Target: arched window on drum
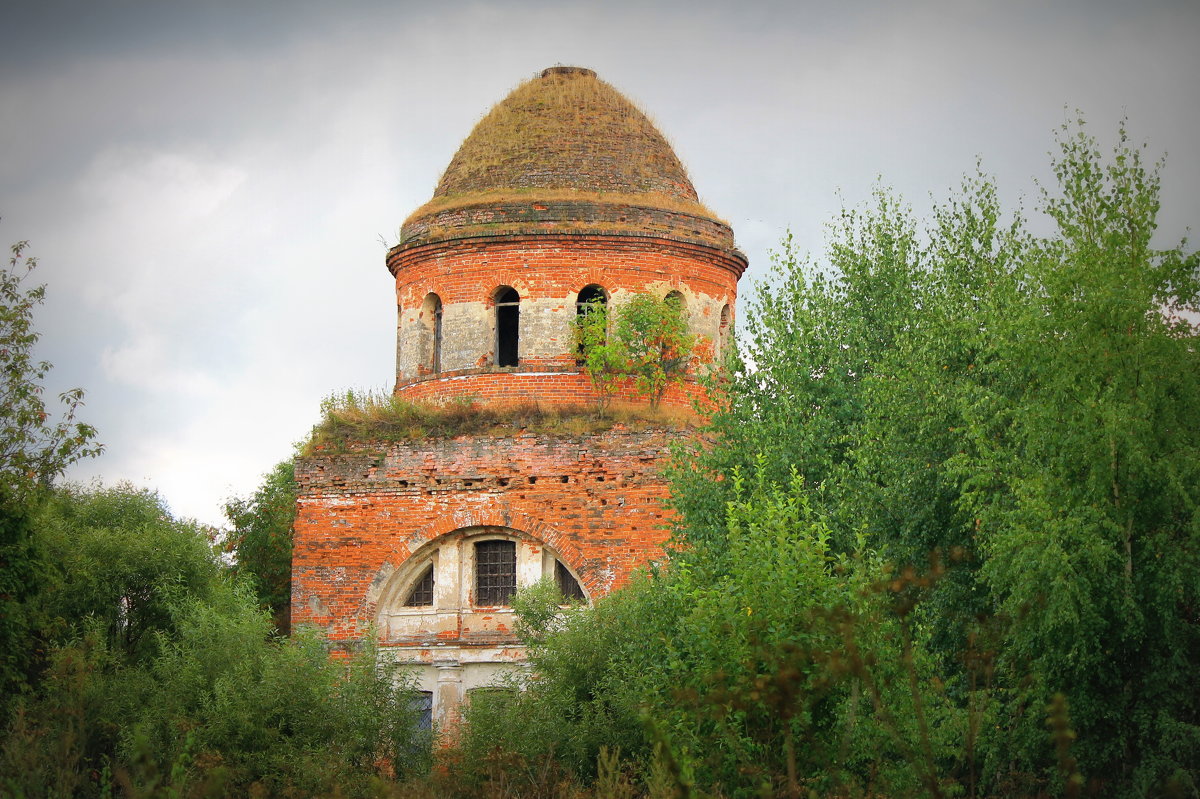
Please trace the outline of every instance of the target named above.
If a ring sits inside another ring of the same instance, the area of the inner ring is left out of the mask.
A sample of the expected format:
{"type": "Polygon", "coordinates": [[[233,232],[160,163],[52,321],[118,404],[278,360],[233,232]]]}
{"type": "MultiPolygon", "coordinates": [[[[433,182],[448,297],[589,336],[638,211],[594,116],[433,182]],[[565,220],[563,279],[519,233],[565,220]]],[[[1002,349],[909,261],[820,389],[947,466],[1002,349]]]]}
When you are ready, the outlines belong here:
{"type": "Polygon", "coordinates": [[[576,363],[582,364],[588,347],[606,344],[607,334],[607,310],[608,294],[604,288],[595,284],[590,284],[582,289],[577,296],[576,305],[576,363]]]}
{"type": "Polygon", "coordinates": [[[437,374],[441,371],[442,329],[443,307],[440,297],[435,293],[429,293],[423,301],[420,313],[421,330],[419,355],[421,359],[419,372],[426,374],[437,374]]]}
{"type": "Polygon", "coordinates": [[[501,286],[492,294],[495,305],[495,365],[501,367],[517,366],[519,362],[520,300],[520,294],[511,286],[501,286]]]}

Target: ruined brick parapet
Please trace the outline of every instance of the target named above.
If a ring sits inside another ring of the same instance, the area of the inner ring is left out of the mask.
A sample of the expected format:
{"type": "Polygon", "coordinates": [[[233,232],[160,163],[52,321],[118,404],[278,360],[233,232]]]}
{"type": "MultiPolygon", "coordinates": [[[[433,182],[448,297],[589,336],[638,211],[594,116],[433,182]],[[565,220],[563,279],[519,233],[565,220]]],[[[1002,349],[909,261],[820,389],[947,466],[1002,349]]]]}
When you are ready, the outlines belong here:
{"type": "MultiPolygon", "coordinates": [[[[527,365],[503,369],[482,368],[450,371],[397,383],[396,394],[410,401],[438,405],[459,402],[497,407],[502,406],[574,407],[598,405],[601,399],[588,376],[579,371],[572,361],[558,365],[560,370],[548,365],[527,365]]],[[[659,403],[659,407],[705,413],[709,405],[706,392],[696,380],[690,379],[667,387],[659,403]]],[[[605,399],[625,406],[647,402],[645,396],[638,392],[630,380],[625,380],[605,399]]]]}

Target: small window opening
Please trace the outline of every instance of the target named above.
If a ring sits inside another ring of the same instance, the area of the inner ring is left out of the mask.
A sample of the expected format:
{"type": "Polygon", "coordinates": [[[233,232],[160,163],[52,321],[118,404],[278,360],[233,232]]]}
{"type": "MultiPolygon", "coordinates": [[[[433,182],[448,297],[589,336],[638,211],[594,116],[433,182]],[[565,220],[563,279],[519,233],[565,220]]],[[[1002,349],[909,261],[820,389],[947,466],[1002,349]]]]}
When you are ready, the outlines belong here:
{"type": "Polygon", "coordinates": [[[519,346],[520,294],[512,287],[501,287],[495,292],[496,316],[496,365],[502,367],[517,366],[519,362],[519,346]]]}
{"type": "Polygon", "coordinates": [[[664,299],[667,304],[672,305],[680,312],[684,319],[688,319],[688,314],[686,302],[682,293],[677,290],[673,290],[666,295],[664,299]]]}
{"type": "Polygon", "coordinates": [[[718,334],[718,356],[724,356],[729,343],[731,323],[731,307],[726,303],[722,308],[720,315],[720,322],[718,334]]]}
{"type": "Polygon", "coordinates": [[[576,357],[577,364],[583,364],[585,352],[588,347],[606,343],[606,317],[607,292],[600,286],[593,284],[585,287],[578,294],[576,303],[578,338],[576,357]],[[599,314],[598,319],[605,327],[591,328],[584,328],[585,321],[595,314],[599,314]]]}
{"type": "Polygon", "coordinates": [[[606,305],[608,297],[606,292],[602,287],[593,284],[585,287],[579,292],[576,304],[577,310],[577,314],[581,316],[598,310],[602,310],[606,305]]]}
{"type": "Polygon", "coordinates": [[[475,604],[482,606],[507,605],[516,591],[516,549],[515,542],[502,540],[489,540],[475,543],[475,562],[476,579],[475,604]]]}
{"type": "Polygon", "coordinates": [[[559,589],[564,598],[568,600],[584,600],[585,597],[581,587],[576,579],[561,561],[555,561],[555,578],[559,589]]]}
{"type": "Polygon", "coordinates": [[[432,717],[433,695],[431,691],[414,691],[411,700],[411,708],[416,718],[416,729],[420,731],[427,731],[432,729],[432,717]]]}
{"type": "Polygon", "coordinates": [[[436,374],[441,372],[441,365],[443,305],[438,295],[430,292],[422,303],[421,320],[425,329],[426,345],[423,349],[423,363],[424,369],[427,373],[436,374]]]}
{"type": "Polygon", "coordinates": [[[404,604],[408,607],[433,606],[434,577],[434,569],[431,563],[414,586],[404,604]]]}
{"type": "Polygon", "coordinates": [[[467,693],[469,702],[472,707],[483,708],[501,708],[512,702],[516,698],[516,693],[513,689],[491,686],[472,688],[467,693]]]}

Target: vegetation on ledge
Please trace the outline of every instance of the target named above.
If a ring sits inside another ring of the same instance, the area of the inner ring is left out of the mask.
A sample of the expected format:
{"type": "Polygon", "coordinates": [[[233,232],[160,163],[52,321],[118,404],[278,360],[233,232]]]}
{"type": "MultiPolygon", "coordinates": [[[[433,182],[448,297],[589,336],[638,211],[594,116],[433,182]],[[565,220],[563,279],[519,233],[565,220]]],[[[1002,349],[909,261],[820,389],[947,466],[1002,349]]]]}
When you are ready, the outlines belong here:
{"type": "Polygon", "coordinates": [[[332,396],[321,403],[322,418],[301,450],[302,457],[321,452],[343,452],[356,443],[408,441],[429,438],[450,438],[466,435],[511,435],[518,432],[569,436],[591,434],[622,426],[634,430],[658,428],[685,429],[696,427],[702,421],[693,411],[675,408],[651,408],[641,404],[613,404],[603,409],[592,406],[545,406],[535,403],[495,407],[482,405],[470,398],[439,405],[413,402],[383,391],[349,391],[332,396]]]}
{"type": "Polygon", "coordinates": [[[595,191],[573,188],[506,187],[437,196],[413,211],[404,221],[404,227],[447,210],[459,210],[476,207],[487,207],[512,203],[547,203],[570,202],[637,206],[685,214],[715,221],[728,226],[729,222],[700,201],[661,193],[636,193],[616,191],[595,191]]]}

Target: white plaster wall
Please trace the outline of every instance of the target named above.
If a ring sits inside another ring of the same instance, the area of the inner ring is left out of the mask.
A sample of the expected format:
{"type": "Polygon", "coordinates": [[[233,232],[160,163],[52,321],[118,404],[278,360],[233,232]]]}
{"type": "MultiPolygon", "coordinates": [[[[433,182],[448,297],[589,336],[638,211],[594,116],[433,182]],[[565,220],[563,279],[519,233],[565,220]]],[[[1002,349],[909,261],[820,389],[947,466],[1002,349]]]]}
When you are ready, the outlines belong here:
{"type": "MultiPolygon", "coordinates": [[[[443,305],[441,371],[454,371],[494,364],[496,340],[495,308],[481,302],[463,302],[443,305]]],[[[520,301],[519,359],[556,357],[572,353],[574,349],[573,323],[576,313],[575,292],[563,297],[520,301]]],[[[420,307],[401,310],[398,322],[396,372],[397,381],[409,380],[422,376],[421,366],[432,363],[433,341],[430,322],[421,318],[420,307]]],[[[650,286],[649,290],[660,297],[675,289],[683,294],[692,332],[716,344],[720,338],[720,312],[727,303],[732,307],[733,298],[692,291],[688,286],[664,281],[650,286]]],[[[629,301],[634,292],[617,288],[610,294],[610,307],[614,309],[629,301]]]]}

